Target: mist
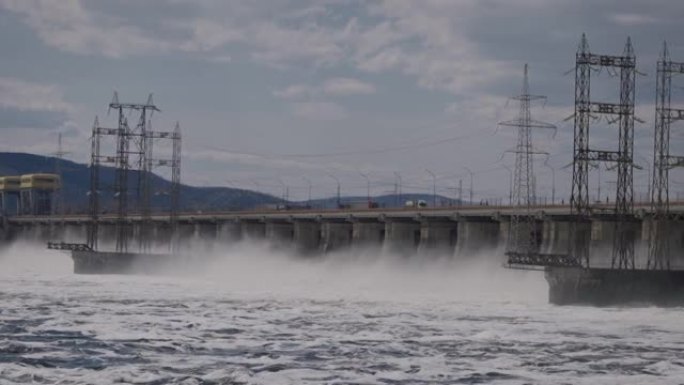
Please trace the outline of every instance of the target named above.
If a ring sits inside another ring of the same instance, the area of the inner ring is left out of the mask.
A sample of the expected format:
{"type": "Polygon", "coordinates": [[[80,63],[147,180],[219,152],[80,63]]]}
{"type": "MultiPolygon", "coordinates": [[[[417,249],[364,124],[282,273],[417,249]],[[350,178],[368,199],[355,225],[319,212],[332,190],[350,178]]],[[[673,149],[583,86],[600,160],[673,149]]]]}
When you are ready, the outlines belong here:
{"type": "MultiPolygon", "coordinates": [[[[419,253],[407,256],[376,248],[355,249],[303,256],[290,249],[262,241],[241,241],[228,244],[196,240],[187,244],[183,260],[177,263],[171,261],[151,274],[123,278],[122,285],[128,279],[171,282],[199,295],[206,292],[253,298],[267,297],[322,300],[389,301],[420,303],[468,302],[483,303],[531,302],[546,303],[547,287],[542,272],[513,270],[503,268],[500,249],[474,255],[446,255],[419,253]]],[[[78,276],[73,273],[73,262],[67,253],[45,249],[44,244],[29,240],[19,240],[0,251],[0,275],[22,276],[28,279],[56,277],[95,281],[117,279],[110,276],[78,276]]],[[[156,252],[162,253],[168,248],[158,247],[156,252]]]]}

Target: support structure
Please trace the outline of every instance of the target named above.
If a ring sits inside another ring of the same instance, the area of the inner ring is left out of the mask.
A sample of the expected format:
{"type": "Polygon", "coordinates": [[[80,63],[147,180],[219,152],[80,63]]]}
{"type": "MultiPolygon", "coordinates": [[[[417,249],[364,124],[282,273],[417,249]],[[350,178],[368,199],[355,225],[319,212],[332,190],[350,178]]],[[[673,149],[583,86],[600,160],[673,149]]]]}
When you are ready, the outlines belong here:
{"type": "Polygon", "coordinates": [[[172,137],[172,156],[171,167],[172,171],[170,199],[170,225],[172,233],[172,237],[171,248],[174,252],[178,250],[179,243],[178,234],[178,218],[180,203],[180,195],[181,157],[181,132],[180,125],[177,121],[176,123],[172,137]]]}
{"type": "Polygon", "coordinates": [[[572,195],[570,201],[572,213],[577,219],[571,229],[570,256],[586,267],[590,265],[589,254],[589,239],[586,229],[591,211],[589,196],[589,163],[604,162],[615,164],[617,175],[615,207],[616,221],[611,266],[618,269],[635,269],[634,250],[634,235],[630,231],[630,221],[633,216],[633,158],[634,108],[636,61],[630,38],[628,39],[622,56],[597,55],[590,52],[586,37],[583,33],[576,57],[575,76],[575,110],[572,195]],[[616,103],[592,102],[590,96],[590,88],[591,72],[606,69],[609,73],[620,77],[620,101],[616,103]],[[598,119],[600,115],[607,115],[609,123],[619,122],[618,150],[597,150],[589,146],[590,121],[598,119]]]}
{"type": "Polygon", "coordinates": [[[58,132],[58,138],[57,151],[53,154],[55,157],[55,174],[59,177],[61,182],[59,188],[55,193],[56,197],[53,208],[54,214],[59,215],[64,215],[65,211],[64,187],[62,171],[62,161],[64,156],[68,154],[67,152],[63,151],[62,142],[62,134],[58,132]]]}
{"type": "Polygon", "coordinates": [[[670,269],[670,240],[669,231],[671,219],[669,200],[669,172],[672,168],[684,166],[684,156],[675,156],[670,153],[670,134],[672,122],[684,120],[684,109],[671,108],[672,75],[684,74],[684,62],[673,62],[670,57],[666,42],[664,44],[662,53],[657,65],[654,144],[653,175],[651,193],[651,204],[653,216],[650,228],[649,241],[649,248],[647,269],[670,269]]]}
{"type": "Polygon", "coordinates": [[[89,201],[90,220],[87,233],[87,245],[91,250],[96,250],[98,246],[99,216],[100,208],[100,194],[99,179],[100,157],[100,144],[101,136],[98,117],[96,117],[93,126],[91,140],[90,184],[89,201]]]}
{"type": "Polygon", "coordinates": [[[513,98],[520,103],[518,119],[498,123],[504,126],[516,127],[518,132],[517,139],[517,144],[514,150],[508,152],[515,153],[515,168],[513,173],[512,200],[511,204],[521,207],[520,213],[512,216],[507,238],[506,251],[509,265],[517,263],[520,259],[539,252],[540,240],[537,222],[532,212],[532,207],[535,203],[535,191],[533,161],[534,155],[547,154],[534,149],[532,139],[532,128],[555,129],[554,125],[535,120],[531,116],[531,102],[537,100],[544,100],[545,96],[531,95],[529,91],[528,70],[529,65],[525,64],[522,90],[521,94],[513,98]]]}
{"type": "Polygon", "coordinates": [[[98,225],[103,191],[100,179],[101,175],[100,168],[103,164],[109,164],[115,167],[112,195],[115,201],[116,213],[115,229],[116,239],[116,251],[122,253],[127,252],[130,244],[129,239],[133,231],[128,217],[131,210],[136,209],[141,217],[138,235],[138,244],[140,252],[149,252],[152,227],[151,215],[152,211],[151,199],[152,193],[151,175],[154,167],[166,166],[172,168],[172,184],[170,194],[170,210],[172,217],[176,218],[179,204],[180,162],[180,129],[177,123],[174,132],[161,132],[151,130],[151,119],[153,112],[160,111],[153,103],[151,93],[146,103],[120,103],[116,92],[108,108],[118,111],[118,124],[116,128],[100,127],[97,117],[94,124],[91,142],[91,164],[90,207],[91,219],[88,234],[88,246],[93,250],[97,249],[98,239],[98,225]],[[153,144],[156,139],[166,139],[172,142],[172,159],[155,159],[152,154],[153,144]],[[116,138],[115,155],[105,155],[101,153],[102,140],[105,135],[116,138]],[[138,123],[133,129],[129,126],[127,116],[133,112],[139,113],[138,123]],[[131,182],[135,182],[135,207],[129,204],[131,182]]]}

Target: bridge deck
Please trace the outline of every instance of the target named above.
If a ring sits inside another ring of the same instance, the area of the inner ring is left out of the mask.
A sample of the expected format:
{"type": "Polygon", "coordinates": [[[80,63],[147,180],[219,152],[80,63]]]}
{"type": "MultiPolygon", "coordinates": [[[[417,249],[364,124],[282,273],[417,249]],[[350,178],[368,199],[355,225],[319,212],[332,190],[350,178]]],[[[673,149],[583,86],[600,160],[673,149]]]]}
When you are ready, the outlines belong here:
{"type": "MultiPolygon", "coordinates": [[[[459,218],[490,218],[507,217],[521,213],[521,208],[513,206],[465,205],[460,207],[416,208],[337,209],[260,210],[242,211],[207,212],[185,212],[180,214],[178,218],[180,222],[211,221],[266,220],[346,220],[383,219],[392,220],[429,218],[457,220],[459,218]]],[[[89,221],[90,217],[86,214],[37,216],[31,215],[6,217],[7,222],[16,224],[31,223],[52,223],[56,222],[81,223],[89,221]]],[[[545,216],[558,217],[570,216],[570,207],[566,205],[547,205],[532,207],[533,214],[541,218],[545,216]]],[[[593,216],[612,216],[612,204],[602,205],[593,206],[593,216]]],[[[636,204],[635,209],[636,216],[642,216],[647,214],[651,211],[650,204],[636,204]]],[[[684,216],[684,202],[671,204],[671,212],[684,216]]],[[[100,221],[104,223],[113,222],[117,219],[115,213],[105,213],[100,215],[100,221]]],[[[169,221],[168,213],[156,213],[151,216],[153,221],[162,222],[169,221]]],[[[140,221],[140,214],[132,212],[127,218],[132,221],[140,221]]]]}

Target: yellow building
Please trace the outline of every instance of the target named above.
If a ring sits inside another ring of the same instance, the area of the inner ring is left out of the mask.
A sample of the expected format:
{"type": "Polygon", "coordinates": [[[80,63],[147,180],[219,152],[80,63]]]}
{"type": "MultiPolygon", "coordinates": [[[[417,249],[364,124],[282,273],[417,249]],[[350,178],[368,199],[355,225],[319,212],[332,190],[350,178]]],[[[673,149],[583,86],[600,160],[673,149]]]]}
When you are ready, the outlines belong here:
{"type": "Polygon", "coordinates": [[[56,174],[38,173],[36,174],[28,174],[20,176],[20,189],[45,190],[53,191],[60,189],[60,177],[56,174]]]}
{"type": "Polygon", "coordinates": [[[5,192],[18,192],[20,189],[21,181],[21,177],[17,176],[2,176],[0,179],[0,191],[5,192]]]}

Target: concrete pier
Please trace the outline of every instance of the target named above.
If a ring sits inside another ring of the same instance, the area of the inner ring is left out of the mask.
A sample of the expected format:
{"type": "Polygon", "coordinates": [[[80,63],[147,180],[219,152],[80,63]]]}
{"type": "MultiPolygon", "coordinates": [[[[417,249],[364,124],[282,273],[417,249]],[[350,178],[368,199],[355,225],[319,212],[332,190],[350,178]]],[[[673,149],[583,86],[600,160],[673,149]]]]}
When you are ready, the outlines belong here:
{"type": "Polygon", "coordinates": [[[454,253],[458,240],[458,221],[442,219],[421,219],[420,224],[420,231],[419,252],[426,252],[440,254],[450,255],[454,253]]]}
{"type": "Polygon", "coordinates": [[[389,252],[405,255],[415,254],[420,243],[421,235],[421,224],[413,220],[386,220],[385,225],[384,249],[389,252]]]}
{"type": "Polygon", "coordinates": [[[543,221],[542,228],[542,242],[540,248],[540,252],[546,254],[565,254],[570,250],[569,237],[571,229],[572,223],[570,220],[549,220],[547,219],[543,221]]]}
{"type": "Polygon", "coordinates": [[[276,245],[280,245],[287,246],[291,245],[294,238],[294,224],[289,221],[267,221],[265,228],[265,236],[268,241],[276,245]]]}
{"type": "Polygon", "coordinates": [[[353,232],[353,225],[351,222],[343,221],[329,221],[321,223],[321,251],[328,252],[348,248],[352,244],[353,232]]]}
{"type": "Polygon", "coordinates": [[[266,235],[266,224],[261,220],[243,220],[240,222],[241,230],[241,238],[247,240],[257,240],[264,239],[266,235]]]}
{"type": "Polygon", "coordinates": [[[356,220],[353,222],[352,243],[353,247],[360,248],[368,247],[377,248],[381,248],[385,240],[386,228],[384,221],[372,220],[356,220]]]}
{"type": "Polygon", "coordinates": [[[217,233],[217,239],[222,243],[232,243],[241,240],[242,234],[241,224],[236,221],[226,221],[218,224],[217,233]]]}
{"type": "Polygon", "coordinates": [[[313,220],[296,220],[294,223],[294,227],[293,240],[297,251],[303,254],[310,254],[319,251],[321,242],[321,229],[320,222],[313,220]]]}
{"type": "Polygon", "coordinates": [[[200,241],[213,241],[217,238],[218,234],[218,227],[217,223],[213,222],[195,223],[195,237],[200,241]]]}
{"type": "Polygon", "coordinates": [[[458,238],[457,247],[457,254],[463,256],[471,256],[482,252],[495,250],[499,245],[500,227],[499,222],[492,219],[482,218],[459,218],[457,237],[458,238]]]}

